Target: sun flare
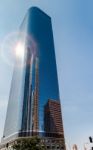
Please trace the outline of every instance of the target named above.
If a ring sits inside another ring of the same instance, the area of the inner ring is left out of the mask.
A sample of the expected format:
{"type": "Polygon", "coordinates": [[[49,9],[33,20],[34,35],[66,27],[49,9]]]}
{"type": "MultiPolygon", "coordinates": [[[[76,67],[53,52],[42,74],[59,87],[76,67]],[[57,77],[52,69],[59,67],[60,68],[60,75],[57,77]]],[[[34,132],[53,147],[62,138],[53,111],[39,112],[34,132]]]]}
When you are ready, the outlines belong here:
{"type": "Polygon", "coordinates": [[[19,42],[16,47],[15,52],[16,50],[16,56],[20,58],[23,58],[24,56],[24,44],[20,42],[19,42]]]}

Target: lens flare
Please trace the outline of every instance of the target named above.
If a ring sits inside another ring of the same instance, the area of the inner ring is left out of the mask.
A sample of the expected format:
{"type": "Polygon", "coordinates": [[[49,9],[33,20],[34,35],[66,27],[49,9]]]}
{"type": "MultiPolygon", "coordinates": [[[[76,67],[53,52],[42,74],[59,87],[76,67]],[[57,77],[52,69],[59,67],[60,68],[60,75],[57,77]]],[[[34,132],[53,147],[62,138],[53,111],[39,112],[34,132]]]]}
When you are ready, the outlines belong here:
{"type": "MultiPolygon", "coordinates": [[[[22,65],[21,65],[23,61],[25,56],[27,53],[27,51],[31,51],[31,52],[33,55],[34,58],[37,54],[37,44],[32,35],[29,36],[29,35],[24,32],[14,32],[9,34],[3,39],[1,46],[1,51],[0,53],[2,58],[5,62],[7,65],[8,63],[8,65],[13,67],[14,65],[14,64],[18,67],[22,67],[22,65]],[[19,63],[14,63],[17,62],[19,63]]],[[[25,63],[24,64],[25,66],[25,63]]]]}
{"type": "Polygon", "coordinates": [[[15,52],[17,57],[21,59],[22,58],[24,58],[24,53],[25,49],[24,51],[25,47],[24,49],[24,44],[20,42],[16,45],[15,52]]]}

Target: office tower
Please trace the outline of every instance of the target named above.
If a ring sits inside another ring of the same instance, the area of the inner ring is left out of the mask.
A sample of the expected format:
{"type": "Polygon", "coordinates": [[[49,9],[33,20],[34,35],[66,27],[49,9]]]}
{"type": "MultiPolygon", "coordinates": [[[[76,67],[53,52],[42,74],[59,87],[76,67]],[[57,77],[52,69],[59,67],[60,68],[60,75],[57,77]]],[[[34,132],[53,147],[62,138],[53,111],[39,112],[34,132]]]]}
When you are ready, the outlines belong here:
{"type": "MultiPolygon", "coordinates": [[[[33,7],[28,10],[28,11],[20,27],[19,36],[19,43],[23,44],[24,46],[24,55],[22,59],[16,57],[16,61],[14,67],[13,77],[12,78],[10,94],[7,112],[2,143],[8,142],[12,140],[14,140],[20,137],[26,137],[30,136],[37,135],[41,137],[45,137],[46,136],[46,132],[44,129],[44,107],[47,102],[48,99],[57,100],[57,102],[54,101],[53,106],[55,105],[59,107],[60,100],[58,83],[57,72],[55,55],[54,46],[53,35],[51,19],[50,17],[38,8],[34,7],[33,7]]],[[[63,132],[61,125],[58,131],[58,127],[57,127],[57,131],[54,126],[53,128],[53,132],[63,132]]],[[[61,115],[59,121],[61,122],[61,115]]],[[[59,124],[56,123],[57,126],[59,126],[60,122],[59,124]]],[[[52,135],[50,132],[50,137],[52,137],[52,135]]]]}
{"type": "Polygon", "coordinates": [[[59,137],[60,137],[64,139],[63,125],[62,120],[61,109],[60,102],[56,100],[48,100],[47,104],[45,105],[44,114],[44,125],[46,134],[47,136],[47,132],[50,136],[59,137]]]}

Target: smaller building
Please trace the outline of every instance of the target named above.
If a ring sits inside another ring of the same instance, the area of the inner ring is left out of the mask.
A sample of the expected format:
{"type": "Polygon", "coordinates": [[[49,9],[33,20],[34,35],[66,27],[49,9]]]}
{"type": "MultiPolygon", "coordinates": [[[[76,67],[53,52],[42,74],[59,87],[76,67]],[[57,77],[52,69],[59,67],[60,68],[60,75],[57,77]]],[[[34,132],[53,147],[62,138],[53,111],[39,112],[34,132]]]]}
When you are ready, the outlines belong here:
{"type": "Polygon", "coordinates": [[[60,102],[58,101],[52,100],[48,100],[47,104],[45,105],[44,116],[44,126],[45,132],[46,132],[49,133],[47,132],[54,133],[63,134],[63,127],[62,120],[61,109],[60,102]]]}
{"type": "Polygon", "coordinates": [[[78,150],[78,148],[76,144],[73,145],[73,150],[78,150]]]}
{"type": "Polygon", "coordinates": [[[61,112],[61,108],[60,101],[56,100],[52,100],[50,98],[44,108],[44,123],[45,137],[52,137],[56,140],[57,138],[57,140],[61,140],[61,143],[63,146],[65,150],[65,143],[64,134],[63,125],[61,112]]]}

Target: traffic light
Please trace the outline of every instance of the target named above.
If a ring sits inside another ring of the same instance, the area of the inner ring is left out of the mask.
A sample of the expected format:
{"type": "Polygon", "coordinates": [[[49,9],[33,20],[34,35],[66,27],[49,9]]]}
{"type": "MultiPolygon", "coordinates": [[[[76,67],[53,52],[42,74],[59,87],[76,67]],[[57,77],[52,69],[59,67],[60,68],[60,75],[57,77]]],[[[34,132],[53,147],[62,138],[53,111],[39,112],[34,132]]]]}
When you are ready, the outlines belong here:
{"type": "Polygon", "coordinates": [[[8,149],[9,144],[7,142],[6,146],[8,149]]]}
{"type": "Polygon", "coordinates": [[[90,143],[92,143],[93,141],[92,142],[92,137],[89,137],[90,143]]]}

